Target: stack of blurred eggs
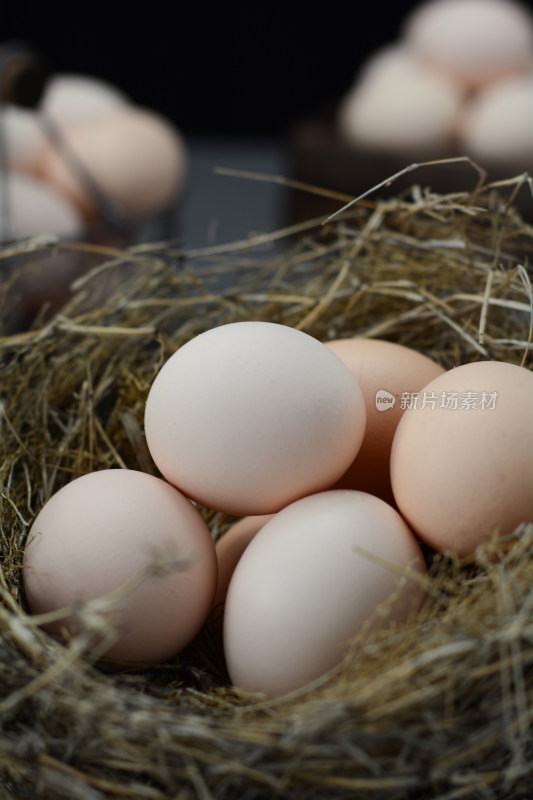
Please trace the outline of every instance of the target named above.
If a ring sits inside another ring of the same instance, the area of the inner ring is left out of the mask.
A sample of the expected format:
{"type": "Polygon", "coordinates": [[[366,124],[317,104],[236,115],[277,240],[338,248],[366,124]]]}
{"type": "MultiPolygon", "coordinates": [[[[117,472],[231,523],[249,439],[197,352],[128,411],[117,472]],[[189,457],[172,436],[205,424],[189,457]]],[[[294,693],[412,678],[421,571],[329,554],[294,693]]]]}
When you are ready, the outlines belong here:
{"type": "MultiPolygon", "coordinates": [[[[434,192],[444,194],[471,189],[477,176],[464,157],[470,158],[486,172],[489,180],[506,180],[525,172],[533,173],[533,16],[528,7],[516,0],[429,0],[416,7],[405,20],[397,39],[370,54],[336,103],[297,125],[292,134],[293,176],[297,180],[357,197],[395,175],[394,183],[381,186],[373,196],[387,197],[409,191],[414,184],[431,187],[434,192]],[[452,158],[445,166],[426,166],[404,173],[407,166],[452,158]]],[[[292,199],[291,220],[296,221],[336,211],[333,202],[299,192],[292,199]]],[[[513,201],[528,221],[533,214],[530,193],[522,192],[513,201]]]]}
{"type": "Polygon", "coordinates": [[[64,238],[95,238],[94,232],[106,228],[99,223],[121,226],[130,229],[168,207],[180,193],[184,183],[186,164],[186,150],[180,133],[171,122],[151,110],[135,106],[115,87],[90,76],[59,74],[49,78],[37,108],[27,108],[8,103],[0,108],[7,174],[0,177],[7,181],[8,219],[3,226],[13,238],[48,232],[64,238]]]}
{"type": "Polygon", "coordinates": [[[33,613],[44,614],[52,634],[76,633],[85,626],[80,604],[117,590],[169,551],[179,569],[166,575],[150,567],[141,586],[132,585],[115,612],[119,639],[99,646],[116,659],[154,661],[177,654],[201,628],[211,609],[225,603],[223,645],[231,681],[242,688],[278,695],[299,688],[339,664],[351,639],[362,631],[404,622],[423,600],[426,567],[417,537],[436,550],[468,555],[495,533],[510,534],[519,523],[533,520],[533,372],[515,365],[490,361],[466,364],[449,371],[418,352],[394,343],[356,339],[323,343],[296,329],[274,323],[249,321],[226,324],[200,334],[178,349],[158,372],[146,400],[145,420],[146,443],[162,478],[128,470],[106,470],[77,478],[54,495],[39,513],[30,530],[24,558],[25,594],[33,613]],[[225,532],[216,547],[194,502],[232,516],[250,515],[225,532]],[[66,605],[69,614],[52,619],[49,614],[66,605]]]}
{"type": "Polygon", "coordinates": [[[351,145],[401,154],[414,159],[437,158],[456,154],[467,155],[484,166],[495,162],[525,170],[533,169],[533,17],[527,7],[513,0],[430,0],[417,8],[406,18],[400,39],[372,56],[363,68],[341,104],[338,116],[339,134],[351,145]]]}

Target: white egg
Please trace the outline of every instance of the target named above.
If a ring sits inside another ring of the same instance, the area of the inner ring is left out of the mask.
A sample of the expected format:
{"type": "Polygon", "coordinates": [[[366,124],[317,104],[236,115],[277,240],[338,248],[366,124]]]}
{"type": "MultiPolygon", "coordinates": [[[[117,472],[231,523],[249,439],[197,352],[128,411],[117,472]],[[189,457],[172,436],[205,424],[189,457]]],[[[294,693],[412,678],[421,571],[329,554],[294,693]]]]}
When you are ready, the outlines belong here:
{"type": "Polygon", "coordinates": [[[365,65],[359,79],[346,96],[339,109],[338,120],[339,134],[350,144],[383,150],[396,151],[438,152],[447,146],[459,111],[461,100],[461,91],[457,83],[437,70],[428,69],[414,56],[401,46],[393,46],[380,51],[365,65]]]}
{"type": "MultiPolygon", "coordinates": [[[[82,123],[73,124],[64,130],[64,142],[68,150],[76,159],[109,202],[116,204],[127,216],[138,217],[160,211],[172,201],[182,187],[186,170],[186,147],[180,133],[167,119],[149,110],[130,106],[123,109],[117,109],[82,123]]],[[[37,157],[36,170],[40,177],[54,186],[78,207],[86,218],[91,219],[95,212],[94,199],[62,151],[48,143],[41,149],[37,157]]]]}
{"type": "Polygon", "coordinates": [[[63,638],[65,629],[72,636],[86,630],[87,619],[80,610],[83,604],[119,591],[137,576],[145,578],[137,585],[133,584],[113,610],[103,615],[116,630],[117,638],[105,648],[105,656],[127,661],[157,661],[169,659],[192,641],[206,621],[212,604],[217,578],[217,565],[214,545],[208,528],[199,511],[177,490],[161,479],[139,471],[124,469],[104,469],[77,477],[52,495],[38,513],[29,532],[24,553],[24,588],[31,613],[38,615],[74,606],[69,615],[43,625],[52,636],[63,638]],[[150,569],[150,563],[171,564],[175,558],[178,562],[167,572],[150,569]]]}
{"type": "Polygon", "coordinates": [[[45,134],[41,126],[38,115],[32,110],[12,105],[5,105],[0,109],[1,117],[0,123],[2,126],[5,139],[7,165],[9,169],[27,172],[31,172],[38,151],[45,140],[45,134]]]}
{"type": "Polygon", "coordinates": [[[62,126],[83,121],[124,107],[129,104],[128,98],[120,90],[105,82],[95,78],[83,75],[60,74],[53,77],[47,86],[39,109],[48,116],[57,124],[62,126]]]}
{"type": "Polygon", "coordinates": [[[363,492],[346,490],[320,492],[300,499],[282,509],[265,524],[247,546],[231,577],[225,607],[223,638],[227,666],[232,683],[246,690],[278,695],[298,689],[337,665],[346,653],[349,641],[365,628],[374,630],[404,623],[420,606],[424,594],[416,578],[425,573],[424,559],[414,536],[398,513],[384,501],[363,492]]]}
{"type": "Polygon", "coordinates": [[[431,0],[418,6],[407,18],[403,30],[404,40],[413,51],[431,63],[445,68],[462,80],[466,87],[475,88],[490,80],[507,73],[527,68],[533,61],[533,18],[529,9],[523,4],[509,0],[431,0]]]}
{"type": "Polygon", "coordinates": [[[526,76],[504,79],[488,86],[471,99],[465,110],[460,130],[460,149],[475,159],[509,162],[521,169],[528,170],[533,168],[533,72],[526,76]]]}
{"type": "MultiPolygon", "coordinates": [[[[36,179],[19,173],[11,173],[7,179],[7,189],[8,215],[2,219],[4,232],[8,223],[8,236],[24,237],[36,235],[42,233],[51,233],[63,238],[75,238],[80,236],[83,230],[83,226],[77,211],[68,201],[51,187],[36,179]]],[[[5,181],[5,177],[1,177],[0,180],[5,181]]],[[[5,187],[0,185],[2,192],[5,187]]]]}

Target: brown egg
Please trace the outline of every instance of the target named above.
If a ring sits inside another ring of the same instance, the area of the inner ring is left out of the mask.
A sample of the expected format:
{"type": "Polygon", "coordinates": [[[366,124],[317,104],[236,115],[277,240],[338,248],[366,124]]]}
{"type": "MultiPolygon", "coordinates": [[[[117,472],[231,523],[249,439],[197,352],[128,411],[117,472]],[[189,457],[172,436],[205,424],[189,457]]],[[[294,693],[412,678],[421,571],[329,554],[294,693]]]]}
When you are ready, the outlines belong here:
{"type": "Polygon", "coordinates": [[[398,424],[391,451],[391,476],[394,495],[400,511],[414,531],[433,548],[466,556],[497,532],[508,535],[522,522],[533,522],[533,372],[516,365],[495,361],[481,361],[460,366],[441,375],[427,385],[418,399],[417,407],[407,410],[398,424]]]}
{"type": "Polygon", "coordinates": [[[228,587],[233,573],[239,561],[247,546],[262,527],[271,519],[273,515],[262,515],[245,517],[233,525],[216,543],[216,550],[218,566],[218,579],[214,603],[215,607],[225,602],[228,587]]]}
{"type": "Polygon", "coordinates": [[[244,517],[233,525],[217,542],[215,548],[217,558],[218,572],[217,586],[213,603],[214,616],[212,621],[211,632],[215,639],[216,645],[221,653],[223,652],[223,622],[225,605],[228,588],[235,569],[240,559],[247,547],[255,536],[261,529],[274,515],[261,515],[244,517]]]}
{"type": "Polygon", "coordinates": [[[104,196],[131,217],[141,217],[158,211],[168,205],[182,186],[185,172],[185,146],[178,132],[167,120],[152,112],[142,109],[127,107],[63,128],[63,135],[67,153],[47,142],[39,151],[35,168],[40,177],[54,186],[76,204],[87,218],[92,219],[97,213],[93,195],[72,165],[68,153],[72,155],[104,196]]]}
{"type": "Polygon", "coordinates": [[[374,494],[389,502],[394,502],[390,483],[389,464],[391,447],[396,427],[412,397],[434,378],[444,372],[444,368],[426,356],[414,350],[395,343],[374,339],[354,338],[330,341],[326,344],[346,365],[357,380],[364,396],[367,418],[365,435],[360,450],[349,468],[335,485],[335,488],[358,489],[374,494]]]}

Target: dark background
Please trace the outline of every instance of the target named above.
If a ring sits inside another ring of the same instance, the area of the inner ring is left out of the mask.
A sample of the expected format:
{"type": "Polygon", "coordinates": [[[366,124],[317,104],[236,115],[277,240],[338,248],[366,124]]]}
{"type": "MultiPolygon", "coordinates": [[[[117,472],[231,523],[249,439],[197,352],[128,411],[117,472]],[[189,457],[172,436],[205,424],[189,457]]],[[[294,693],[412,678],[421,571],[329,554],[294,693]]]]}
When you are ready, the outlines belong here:
{"type": "Polygon", "coordinates": [[[84,73],[102,78],[122,89],[134,102],[156,109],[174,121],[185,134],[257,137],[284,137],[295,123],[335,105],[351,83],[360,64],[372,51],[396,38],[405,15],[417,2],[332,3],[302,4],[243,3],[224,4],[147,2],[138,6],[95,0],[85,3],[28,2],[24,0],[13,0],[3,4],[0,20],[0,40],[23,39],[37,47],[47,59],[51,71],[84,73]]]}
{"type": "MultiPolygon", "coordinates": [[[[153,0],[137,5],[98,0],[77,3],[47,0],[6,0],[0,3],[0,44],[21,39],[38,50],[48,63],[50,73],[77,73],[97,77],[121,89],[134,103],[157,111],[173,122],[185,138],[187,153],[186,180],[173,205],[162,214],[139,223],[132,235],[134,241],[170,241],[187,248],[230,243],[339,210],[344,201],[319,197],[283,184],[218,174],[217,167],[296,179],[353,195],[368,191],[407,165],[405,161],[376,163],[360,152],[347,159],[344,148],[307,137],[317,119],[333,117],[336,107],[369,56],[400,37],[404,19],[423,0],[395,0],[341,3],[329,2],[291,4],[242,2],[209,4],[197,1],[167,3],[153,0]]],[[[468,165],[461,165],[460,174],[437,167],[424,168],[406,176],[403,184],[430,183],[438,192],[473,188],[478,177],[468,165]],[[452,185],[442,186],[437,182],[449,176],[452,185]]],[[[522,190],[526,213],[531,214],[531,196],[522,190]]],[[[396,181],[389,191],[400,191],[401,181],[396,181]]],[[[266,247],[284,247],[284,241],[266,247]]]]}
{"type": "MultiPolygon", "coordinates": [[[[218,175],[217,167],[279,175],[354,195],[367,191],[407,165],[403,160],[376,164],[363,153],[346,160],[344,149],[312,140],[310,149],[306,147],[316,119],[332,119],[336,108],[370,54],[400,38],[405,19],[423,0],[396,0],[342,3],[320,1],[314,4],[237,2],[213,5],[196,1],[170,4],[155,0],[136,5],[97,0],[84,3],[7,0],[0,11],[0,43],[20,39],[34,46],[46,59],[50,73],[79,73],[100,78],[122,90],[135,103],[159,112],[174,123],[187,140],[188,180],[163,226],[141,228],[140,239],[176,238],[189,246],[232,241],[337,210],[342,204],[269,183],[218,175]]],[[[428,167],[402,178],[406,186],[417,180],[442,192],[472,188],[475,177],[470,166],[462,164],[456,170],[428,167]]],[[[529,194],[525,202],[528,215],[532,207],[529,194]]],[[[390,191],[399,191],[403,185],[398,180],[390,191]]],[[[533,0],[524,3],[533,10],[533,0]]]]}

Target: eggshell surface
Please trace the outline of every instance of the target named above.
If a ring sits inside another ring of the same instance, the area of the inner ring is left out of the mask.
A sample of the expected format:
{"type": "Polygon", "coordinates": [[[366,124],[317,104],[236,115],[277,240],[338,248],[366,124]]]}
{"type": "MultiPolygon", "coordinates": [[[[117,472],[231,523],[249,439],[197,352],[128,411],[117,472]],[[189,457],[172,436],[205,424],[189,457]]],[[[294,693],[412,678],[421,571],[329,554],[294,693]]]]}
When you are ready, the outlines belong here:
{"type": "MultiPolygon", "coordinates": [[[[54,234],[63,238],[75,238],[82,234],[84,225],[80,215],[76,208],[62,195],[53,188],[29,175],[13,172],[7,176],[8,222],[11,229],[10,235],[21,237],[37,235],[43,233],[54,234]]],[[[0,181],[6,180],[6,176],[0,176],[0,181]]]]}
{"type": "Polygon", "coordinates": [[[365,424],[364,400],[356,380],[339,358],[317,340],[301,331],[276,323],[248,321],[226,324],[200,334],[177,350],[164,365],[154,380],[146,402],[145,425],[147,443],[155,463],[166,478],[188,496],[210,508],[241,516],[273,513],[300,496],[329,487],[345,470],[356,454],[363,439],[365,424]]]}
{"type": "MultiPolygon", "coordinates": [[[[67,147],[105,196],[132,217],[138,217],[159,211],[167,205],[181,188],[185,173],[186,159],[184,142],[174,126],[158,114],[142,109],[127,107],[65,127],[62,136],[67,147]]],[[[61,152],[51,144],[47,144],[38,152],[35,168],[40,177],[53,185],[79,207],[86,217],[91,218],[95,213],[93,198],[61,152]]]]}
{"type": "Polygon", "coordinates": [[[414,537],[398,513],[382,500],[363,492],[338,490],[320,493],[300,499],[283,509],[259,531],[247,547],[236,568],[229,586],[224,617],[224,650],[230,678],[234,684],[242,689],[280,695],[301,687],[334,667],[346,653],[348,642],[366,625],[376,628],[403,621],[419,606],[423,594],[420,586],[409,574],[426,572],[422,556],[414,537]],[[373,557],[384,560],[378,564],[373,557]],[[376,612],[379,605],[384,614],[376,612]],[[387,600],[387,614],[383,605],[387,600]]]}
{"type": "Polygon", "coordinates": [[[217,542],[215,548],[217,556],[218,572],[217,590],[215,595],[214,606],[224,603],[226,598],[229,583],[237,564],[248,545],[263,526],[271,519],[273,515],[246,516],[234,524],[217,542]]]}
{"type": "Polygon", "coordinates": [[[338,355],[356,378],[364,396],[366,411],[366,431],[360,450],[348,469],[336,484],[334,488],[357,489],[375,494],[388,502],[394,502],[390,480],[390,452],[395,431],[401,417],[414,396],[429,382],[445,371],[443,367],[420,352],[396,343],[374,339],[353,338],[327,341],[325,345],[338,355]]]}
{"type": "Polygon", "coordinates": [[[338,116],[339,130],[344,140],[351,144],[373,148],[397,151],[428,151],[445,148],[450,144],[450,140],[460,108],[462,93],[455,81],[438,71],[430,69],[403,47],[398,46],[379,51],[370,60],[352,88],[347,94],[340,106],[338,116]]]}
{"type": "MultiPolygon", "coordinates": [[[[178,568],[167,573],[147,576],[140,585],[124,597],[114,613],[112,623],[117,626],[118,638],[105,653],[107,657],[130,661],[158,661],[168,659],[190,642],[204,623],[211,608],[216,584],[217,571],[215,549],[207,525],[192,504],[177,490],[158,478],[137,471],[112,469],[87,474],[72,481],[53,495],[38,514],[30,530],[24,554],[24,586],[31,613],[40,614],[104,596],[116,590],[162,556],[178,560],[178,568]]],[[[83,628],[83,618],[74,612],[68,619],[47,625],[47,631],[58,636],[65,624],[72,634],[83,628]]]]}
{"type": "Polygon", "coordinates": [[[8,169],[31,173],[37,154],[45,141],[45,135],[40,123],[39,116],[32,110],[12,105],[5,105],[1,110],[8,169]]]}
{"type": "Polygon", "coordinates": [[[460,145],[463,151],[477,159],[491,159],[514,164],[521,161],[520,168],[533,167],[533,69],[528,74],[499,81],[487,87],[470,100],[464,111],[460,127],[460,145]]]}
{"type": "Polygon", "coordinates": [[[516,365],[495,361],[482,361],[460,366],[441,375],[426,386],[417,406],[406,411],[398,425],[391,451],[391,478],[393,491],[399,510],[416,533],[434,549],[451,551],[461,556],[469,555],[497,531],[502,535],[510,534],[520,523],[533,521],[533,372],[516,365]]]}
{"type": "Polygon", "coordinates": [[[415,8],[405,21],[403,36],[408,48],[434,65],[438,65],[463,82],[466,89],[478,88],[486,82],[513,72],[522,70],[530,64],[533,51],[533,17],[526,5],[508,0],[431,0],[415,8]]]}
{"type": "Polygon", "coordinates": [[[50,118],[61,127],[106,114],[111,111],[127,106],[129,102],[125,94],[110,84],[91,76],[72,74],[58,74],[49,79],[39,110],[50,118]]]}

